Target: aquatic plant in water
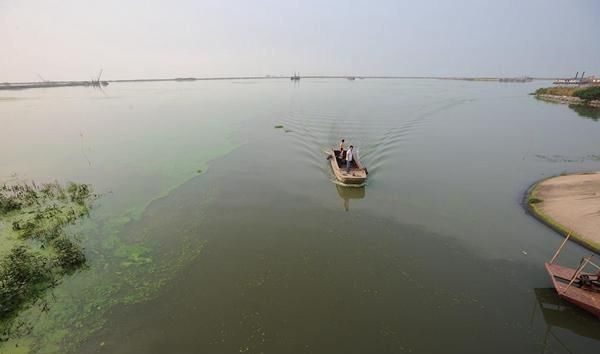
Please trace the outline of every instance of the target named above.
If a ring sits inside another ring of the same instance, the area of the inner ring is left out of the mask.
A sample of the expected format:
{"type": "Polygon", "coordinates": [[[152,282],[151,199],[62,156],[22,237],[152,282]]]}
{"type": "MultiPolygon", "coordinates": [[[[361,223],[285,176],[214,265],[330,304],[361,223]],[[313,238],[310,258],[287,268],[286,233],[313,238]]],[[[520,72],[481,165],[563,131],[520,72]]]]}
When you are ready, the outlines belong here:
{"type": "Polygon", "coordinates": [[[88,185],[72,183],[63,186],[56,182],[41,185],[22,183],[0,186],[0,240],[7,249],[0,257],[0,341],[5,341],[13,337],[27,333],[29,326],[14,320],[19,312],[36,303],[43,307],[48,305],[42,300],[46,291],[58,285],[61,275],[75,271],[85,264],[86,258],[82,247],[65,233],[64,229],[81,217],[88,214],[91,201],[95,196],[88,185]]]}
{"type": "Polygon", "coordinates": [[[82,247],[77,244],[70,239],[62,235],[61,237],[54,239],[52,243],[56,253],[55,260],[56,264],[61,267],[62,271],[66,273],[73,271],[85,264],[86,260],[82,247]]]}
{"type": "MultiPolygon", "coordinates": [[[[77,223],[75,227],[67,230],[81,235],[80,241],[70,238],[77,247],[84,241],[87,249],[94,250],[94,262],[89,267],[84,262],[85,274],[75,275],[48,291],[42,292],[34,306],[25,306],[21,309],[12,326],[11,336],[5,336],[6,343],[0,343],[0,354],[4,348],[9,350],[17,347],[24,353],[77,352],[78,345],[92,333],[100,329],[105,324],[107,311],[117,304],[132,304],[148,300],[158,293],[158,289],[165,285],[182,267],[200,254],[206,242],[194,235],[178,240],[181,246],[171,249],[160,249],[156,247],[153,236],[148,234],[146,229],[126,234],[122,232],[123,226],[140,220],[144,208],[129,208],[125,215],[102,223],[92,219],[77,223]]],[[[76,266],[71,270],[59,268],[55,268],[55,277],[60,280],[65,274],[82,269],[76,266]]],[[[52,244],[46,250],[52,250],[47,258],[56,265],[58,253],[52,244]]],[[[0,223],[10,224],[7,220],[0,217],[0,223]]],[[[34,244],[39,244],[35,239],[29,239],[34,244]]],[[[70,197],[65,196],[65,200],[70,201],[70,197]]]]}
{"type": "Polygon", "coordinates": [[[8,254],[0,259],[0,319],[4,320],[11,317],[23,306],[26,301],[39,297],[42,292],[53,284],[54,280],[54,276],[50,260],[46,257],[34,251],[29,247],[24,245],[20,245],[12,248],[8,254]]]}

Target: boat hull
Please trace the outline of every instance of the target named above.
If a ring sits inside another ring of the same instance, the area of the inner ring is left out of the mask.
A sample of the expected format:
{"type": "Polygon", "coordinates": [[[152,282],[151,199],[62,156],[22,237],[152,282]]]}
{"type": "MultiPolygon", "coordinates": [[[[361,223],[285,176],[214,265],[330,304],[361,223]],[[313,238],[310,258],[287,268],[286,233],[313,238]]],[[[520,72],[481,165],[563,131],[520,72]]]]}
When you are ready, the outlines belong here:
{"type": "Polygon", "coordinates": [[[600,292],[583,289],[575,284],[568,285],[577,270],[571,268],[565,267],[555,264],[545,263],[545,266],[548,273],[559,296],[565,300],[591,313],[600,319],[600,292]]]}
{"type": "Polygon", "coordinates": [[[338,156],[338,151],[332,149],[329,151],[330,157],[329,159],[332,170],[337,180],[342,183],[348,185],[364,185],[367,179],[367,173],[366,169],[362,166],[358,157],[358,154],[354,153],[354,160],[352,166],[348,172],[346,172],[346,166],[340,166],[341,161],[338,156]]]}

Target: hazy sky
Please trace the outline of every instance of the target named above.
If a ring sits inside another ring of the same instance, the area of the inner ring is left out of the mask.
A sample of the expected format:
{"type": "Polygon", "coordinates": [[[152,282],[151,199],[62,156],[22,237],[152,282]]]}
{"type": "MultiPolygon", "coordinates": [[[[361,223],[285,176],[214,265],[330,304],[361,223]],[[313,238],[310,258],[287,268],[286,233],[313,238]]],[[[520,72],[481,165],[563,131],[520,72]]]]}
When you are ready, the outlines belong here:
{"type": "Polygon", "coordinates": [[[600,75],[600,0],[491,1],[327,1],[249,0],[227,1],[176,0],[168,1],[144,0],[0,0],[0,81],[38,81],[37,73],[49,80],[87,79],[103,68],[105,79],[193,76],[292,74],[294,70],[306,75],[312,74],[489,76],[544,75],[573,75],[576,70],[600,75]]]}

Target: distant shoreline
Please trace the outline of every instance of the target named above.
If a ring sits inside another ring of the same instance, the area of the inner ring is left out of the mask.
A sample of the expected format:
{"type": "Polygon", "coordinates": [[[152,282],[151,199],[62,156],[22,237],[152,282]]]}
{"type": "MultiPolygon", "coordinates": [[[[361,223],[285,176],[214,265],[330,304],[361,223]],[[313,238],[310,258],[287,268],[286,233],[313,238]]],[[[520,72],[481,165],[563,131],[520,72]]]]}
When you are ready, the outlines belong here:
{"type": "MultiPolygon", "coordinates": [[[[306,76],[299,76],[300,79],[394,79],[444,80],[455,80],[466,81],[489,82],[520,82],[513,78],[491,77],[452,77],[430,76],[367,76],[345,75],[308,75],[306,76]]],[[[103,80],[103,82],[110,83],[145,82],[178,82],[201,81],[236,80],[290,80],[293,76],[227,76],[225,77],[192,77],[170,78],[127,79],[103,80]]],[[[92,86],[89,81],[66,80],[68,81],[19,82],[13,83],[6,82],[0,84],[0,90],[18,90],[40,88],[69,87],[80,86],[92,86]]],[[[554,80],[557,78],[543,78],[529,78],[533,80],[554,80]]]]}

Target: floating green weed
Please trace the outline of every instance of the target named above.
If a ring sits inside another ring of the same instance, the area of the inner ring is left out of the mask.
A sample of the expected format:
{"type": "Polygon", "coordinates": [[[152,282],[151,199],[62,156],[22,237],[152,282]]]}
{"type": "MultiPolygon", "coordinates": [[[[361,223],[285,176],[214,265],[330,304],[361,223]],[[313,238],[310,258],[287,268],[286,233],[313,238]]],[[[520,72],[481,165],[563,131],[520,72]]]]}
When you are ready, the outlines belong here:
{"type": "Polygon", "coordinates": [[[130,245],[122,244],[115,252],[115,256],[120,257],[126,259],[121,262],[121,266],[126,267],[151,263],[152,261],[151,257],[149,256],[150,252],[150,248],[140,245],[130,245]]]}
{"type": "Polygon", "coordinates": [[[81,246],[75,243],[70,239],[62,235],[61,237],[54,239],[52,243],[56,253],[56,263],[61,267],[64,272],[70,272],[82,266],[86,261],[85,255],[81,246]]]}
{"type": "Polygon", "coordinates": [[[47,303],[43,299],[46,290],[57,285],[62,274],[73,272],[85,264],[86,258],[82,248],[65,234],[64,228],[88,213],[93,195],[89,186],[84,184],[69,183],[65,188],[56,182],[39,185],[33,182],[0,186],[0,242],[9,246],[4,254],[0,254],[0,340],[5,341],[13,337],[29,333],[30,324],[14,320],[21,311],[36,303],[46,309],[47,303]]]}
{"type": "Polygon", "coordinates": [[[10,252],[0,260],[0,341],[5,341],[17,332],[21,332],[23,326],[18,324],[15,326],[14,319],[17,313],[29,303],[39,300],[43,295],[46,289],[53,287],[56,283],[53,267],[49,259],[34,251],[30,247],[23,245],[13,247],[10,252]]]}

